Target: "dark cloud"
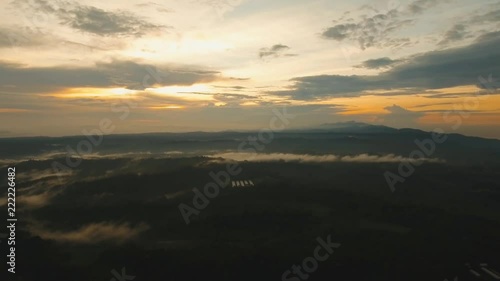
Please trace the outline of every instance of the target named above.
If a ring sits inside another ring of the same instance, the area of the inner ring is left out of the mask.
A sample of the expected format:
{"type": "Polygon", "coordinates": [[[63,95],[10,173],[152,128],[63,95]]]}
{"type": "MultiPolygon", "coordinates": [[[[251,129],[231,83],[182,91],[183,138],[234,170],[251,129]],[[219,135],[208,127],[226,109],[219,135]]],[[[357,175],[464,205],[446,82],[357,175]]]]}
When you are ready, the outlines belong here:
{"type": "Polygon", "coordinates": [[[4,62],[0,62],[0,91],[23,93],[41,93],[76,87],[125,87],[131,89],[141,89],[158,86],[185,85],[191,85],[197,83],[209,82],[228,78],[221,77],[219,72],[204,70],[200,68],[192,67],[161,65],[157,67],[147,64],[128,61],[112,60],[114,61],[97,63],[94,67],[66,67],[62,66],[50,67],[27,67],[23,65],[4,62]]]}
{"type": "Polygon", "coordinates": [[[263,59],[271,57],[278,58],[276,57],[287,56],[295,56],[297,55],[293,54],[284,53],[290,49],[290,47],[285,45],[280,44],[276,44],[269,48],[261,48],[259,52],[259,58],[263,59]]]}
{"type": "Polygon", "coordinates": [[[500,84],[492,78],[500,74],[500,47],[500,32],[493,32],[482,36],[469,46],[430,52],[410,57],[386,71],[374,76],[365,76],[355,75],[351,76],[331,75],[300,77],[292,79],[294,85],[290,90],[277,92],[279,94],[288,95],[300,100],[317,99],[332,96],[356,96],[363,95],[362,91],[373,90],[383,90],[406,89],[416,90],[437,89],[465,85],[479,85],[480,87],[496,89],[500,88],[500,84]],[[481,82],[478,77],[484,77],[481,82]]]}
{"type": "Polygon", "coordinates": [[[339,41],[340,41],[347,38],[358,29],[358,25],[356,24],[339,24],[329,28],[325,31],[324,31],[322,35],[327,38],[332,39],[339,41]]]}
{"type": "Polygon", "coordinates": [[[289,95],[296,99],[307,100],[312,99],[316,99],[328,96],[349,96],[349,95],[370,89],[374,89],[378,88],[379,82],[376,76],[371,77],[369,76],[360,76],[325,75],[317,76],[302,77],[291,79],[295,83],[292,90],[277,92],[279,94],[289,95]]]}
{"type": "Polygon", "coordinates": [[[34,31],[28,28],[23,28],[18,26],[16,27],[0,27],[0,48],[6,48],[31,47],[43,45],[53,44],[56,39],[47,35],[34,31]]]}
{"type": "Polygon", "coordinates": [[[150,31],[158,31],[166,26],[153,24],[143,19],[128,11],[109,11],[91,6],[82,5],[75,2],[71,2],[36,0],[17,0],[12,3],[19,8],[26,8],[34,14],[33,16],[38,16],[39,13],[43,13],[56,16],[62,24],[81,31],[103,36],[140,36],[150,31]]]}
{"type": "Polygon", "coordinates": [[[238,91],[241,90],[247,89],[247,87],[241,86],[214,86],[214,88],[221,88],[225,89],[238,90],[238,91]]]}
{"type": "Polygon", "coordinates": [[[398,63],[402,61],[400,60],[393,60],[387,57],[382,58],[367,60],[363,62],[359,65],[356,67],[363,68],[372,69],[376,69],[385,68],[393,66],[398,63]]]}
{"type": "Polygon", "coordinates": [[[496,23],[500,22],[500,9],[497,5],[496,9],[493,10],[479,15],[475,15],[470,21],[472,23],[487,23],[492,22],[496,23]]]}
{"type": "Polygon", "coordinates": [[[251,79],[252,78],[244,77],[229,77],[230,80],[241,81],[247,81],[251,79]]]}
{"type": "Polygon", "coordinates": [[[428,98],[435,98],[439,99],[446,98],[453,98],[462,97],[465,95],[457,94],[450,94],[442,93],[441,94],[437,94],[427,95],[424,97],[428,98]]]}
{"type": "Polygon", "coordinates": [[[381,11],[371,6],[364,5],[362,10],[369,10],[370,13],[361,16],[356,20],[352,18],[346,19],[344,16],[338,20],[334,21],[335,25],[326,29],[322,33],[322,38],[339,41],[348,40],[358,42],[362,50],[371,47],[402,47],[402,39],[407,46],[410,43],[408,38],[391,38],[392,34],[403,27],[413,24],[416,20],[417,15],[436,5],[439,1],[431,0],[417,0],[410,3],[405,7],[389,7],[389,9],[381,11]]]}
{"type": "Polygon", "coordinates": [[[452,105],[455,103],[447,102],[442,102],[440,103],[433,103],[421,104],[413,106],[415,108],[419,108],[432,107],[438,105],[452,105]]]}
{"type": "Polygon", "coordinates": [[[65,23],[76,29],[83,31],[100,35],[128,35],[141,36],[145,31],[152,30],[158,30],[160,26],[149,23],[136,17],[132,14],[128,12],[110,12],[93,7],[81,6],[72,11],[69,11],[69,15],[61,16],[64,19],[65,23]]]}
{"type": "Polygon", "coordinates": [[[381,43],[381,47],[386,48],[392,48],[393,50],[402,48],[404,47],[413,45],[419,42],[418,40],[414,41],[413,41],[409,38],[389,38],[384,41],[386,42],[381,43]]]}
{"type": "Polygon", "coordinates": [[[463,24],[455,24],[452,28],[445,33],[443,39],[437,44],[440,45],[447,45],[450,43],[462,40],[463,39],[468,35],[468,32],[463,24]]]}
{"type": "MultiPolygon", "coordinates": [[[[158,108],[166,106],[174,106],[191,107],[202,106],[207,104],[207,102],[203,101],[198,102],[194,102],[178,96],[163,95],[151,92],[143,91],[135,94],[134,97],[134,101],[142,108],[158,108]]],[[[87,103],[92,103],[93,99],[89,98],[84,101],[87,103]]],[[[197,93],[188,93],[191,94],[199,94],[197,93]]]]}
{"type": "Polygon", "coordinates": [[[59,34],[40,32],[35,29],[21,26],[4,26],[0,28],[0,48],[10,48],[14,49],[21,48],[37,48],[38,50],[41,48],[54,50],[59,49],[65,49],[75,56],[72,60],[79,61],[86,61],[89,55],[95,52],[108,51],[113,51],[118,49],[122,49],[128,44],[124,41],[118,41],[108,38],[111,40],[102,40],[102,38],[94,38],[90,39],[80,38],[82,42],[73,41],[59,36],[59,34]]]}
{"type": "Polygon", "coordinates": [[[213,96],[214,99],[218,101],[226,103],[227,106],[237,106],[241,104],[243,102],[254,102],[259,104],[261,102],[260,98],[255,96],[242,94],[222,93],[218,93],[213,96]]]}
{"type": "Polygon", "coordinates": [[[408,6],[408,11],[416,15],[423,13],[424,11],[437,5],[441,1],[435,0],[418,0],[411,2],[408,6]]]}
{"type": "Polygon", "coordinates": [[[481,10],[470,12],[469,16],[465,19],[457,22],[445,33],[438,43],[439,46],[447,46],[451,43],[458,42],[470,38],[476,38],[488,32],[488,30],[498,30],[498,24],[500,21],[500,3],[495,3],[497,4],[485,5],[481,10]],[[485,9],[488,12],[484,12],[485,9]]]}
{"type": "Polygon", "coordinates": [[[391,33],[405,25],[411,24],[413,20],[398,20],[398,13],[395,9],[385,14],[378,14],[372,17],[363,18],[357,23],[344,23],[338,24],[325,30],[322,34],[324,38],[338,41],[342,41],[345,39],[358,42],[361,49],[364,49],[382,44],[386,41],[391,33]]]}
{"type": "Polygon", "coordinates": [[[85,61],[92,53],[97,52],[115,50],[119,48],[123,48],[124,44],[111,44],[101,41],[96,42],[91,40],[91,41],[83,43],[69,40],[59,37],[55,34],[37,32],[31,29],[18,26],[16,27],[0,27],[0,49],[5,48],[12,48],[15,52],[17,48],[28,48],[40,50],[41,48],[53,50],[60,49],[65,49],[74,54],[73,61],[85,61]]]}

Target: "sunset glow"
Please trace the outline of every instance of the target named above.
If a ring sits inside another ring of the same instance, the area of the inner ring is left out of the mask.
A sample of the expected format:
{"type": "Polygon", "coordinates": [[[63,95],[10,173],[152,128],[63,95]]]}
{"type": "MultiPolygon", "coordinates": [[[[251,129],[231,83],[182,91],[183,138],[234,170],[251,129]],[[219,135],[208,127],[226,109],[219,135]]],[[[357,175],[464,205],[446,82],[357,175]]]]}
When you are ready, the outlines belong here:
{"type": "MultiPolygon", "coordinates": [[[[498,66],[498,27],[493,19],[478,20],[490,11],[499,8],[498,3],[478,3],[466,0],[457,0],[460,4],[430,2],[416,10],[411,0],[392,3],[377,1],[369,4],[359,0],[341,4],[323,0],[305,1],[277,1],[270,4],[262,0],[208,1],[168,1],[145,4],[139,1],[73,2],[67,3],[17,0],[2,3],[1,33],[9,35],[0,43],[2,108],[0,112],[1,119],[11,119],[23,112],[51,112],[44,117],[48,123],[57,124],[63,118],[84,110],[96,123],[113,104],[129,100],[138,104],[130,118],[131,124],[135,118],[159,121],[137,128],[140,132],[160,130],[169,110],[177,110],[175,117],[187,128],[211,127],[203,121],[226,116],[226,121],[243,113],[244,126],[257,129],[265,123],[258,117],[272,112],[273,108],[286,105],[293,111],[302,114],[303,119],[291,126],[317,126],[323,123],[370,120],[376,124],[429,129],[436,125],[451,126],[437,116],[461,107],[466,103],[476,103],[468,112],[470,116],[458,131],[466,134],[469,126],[485,127],[483,136],[499,137],[500,98],[497,86],[498,66]],[[452,13],[457,18],[471,18],[463,34],[454,33],[457,23],[450,20],[452,13]],[[107,16],[102,18],[83,15],[89,11],[107,16]],[[159,119],[158,110],[168,110],[159,119]],[[202,119],[193,121],[192,113],[202,119]],[[369,26],[376,19],[377,27],[369,26]]],[[[80,124],[76,121],[72,130],[35,126],[36,135],[62,135],[78,133],[80,124]]],[[[0,125],[5,137],[27,134],[6,125],[0,125]]],[[[40,118],[34,115],[26,118],[25,125],[35,125],[40,118]]],[[[235,129],[228,124],[224,129],[235,129]]]]}

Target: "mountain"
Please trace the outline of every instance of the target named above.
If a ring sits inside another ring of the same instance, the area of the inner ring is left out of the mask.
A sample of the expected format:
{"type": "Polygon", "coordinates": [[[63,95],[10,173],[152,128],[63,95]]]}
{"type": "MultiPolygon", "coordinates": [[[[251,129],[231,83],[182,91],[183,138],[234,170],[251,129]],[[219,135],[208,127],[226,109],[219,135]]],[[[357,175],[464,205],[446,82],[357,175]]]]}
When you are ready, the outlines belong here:
{"type": "Polygon", "coordinates": [[[397,131],[397,129],[381,125],[375,125],[353,121],[349,121],[350,122],[327,123],[320,125],[319,129],[329,131],[335,132],[356,133],[393,133],[397,131]]]}
{"type": "Polygon", "coordinates": [[[237,152],[241,147],[249,147],[252,137],[257,143],[258,149],[247,148],[262,153],[294,153],[320,155],[328,154],[343,155],[354,155],[365,154],[380,155],[393,154],[407,157],[411,153],[416,150],[424,150],[428,147],[426,152],[430,152],[426,157],[443,159],[455,163],[483,163],[500,161],[500,140],[465,136],[457,134],[448,134],[442,137],[446,140],[440,144],[434,141],[431,132],[414,129],[397,129],[389,127],[355,122],[325,124],[312,128],[297,129],[274,132],[271,139],[258,139],[264,137],[258,131],[238,132],[229,131],[221,132],[161,133],[156,133],[129,135],[109,135],[103,136],[101,141],[95,142],[101,137],[91,136],[54,137],[10,138],[0,139],[0,154],[3,159],[35,159],[51,157],[56,155],[63,156],[67,155],[69,151],[77,151],[79,145],[92,143],[89,154],[110,155],[131,154],[163,155],[173,153],[195,156],[208,155],[231,151],[237,152]]]}

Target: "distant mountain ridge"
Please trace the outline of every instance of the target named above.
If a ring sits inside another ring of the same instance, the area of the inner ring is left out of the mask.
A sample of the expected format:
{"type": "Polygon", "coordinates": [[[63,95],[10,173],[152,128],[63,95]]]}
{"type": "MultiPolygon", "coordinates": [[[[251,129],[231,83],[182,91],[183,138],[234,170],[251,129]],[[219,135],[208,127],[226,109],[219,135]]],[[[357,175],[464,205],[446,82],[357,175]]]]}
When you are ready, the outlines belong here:
{"type": "MultiPolygon", "coordinates": [[[[383,125],[378,125],[354,121],[345,121],[347,122],[325,123],[320,125],[300,128],[286,129],[280,131],[277,133],[342,133],[365,134],[388,133],[419,134],[429,134],[430,132],[419,129],[411,128],[401,128],[399,129],[383,125]]],[[[166,137],[170,137],[178,139],[217,136],[224,136],[248,134],[254,134],[260,130],[250,129],[248,130],[236,130],[210,131],[169,132],[156,132],[129,134],[123,134],[119,133],[110,135],[106,135],[106,137],[115,137],[119,138],[124,137],[139,137],[143,136],[166,137]]],[[[69,135],[67,136],[59,136],[55,137],[43,136],[13,137],[0,138],[0,143],[3,141],[17,139],[15,140],[24,139],[40,139],[50,140],[67,139],[86,137],[81,135],[69,135]]],[[[493,139],[475,136],[468,136],[456,133],[447,133],[447,135],[459,136],[469,138],[499,141],[498,139],[493,139]]]]}
{"type": "Polygon", "coordinates": [[[358,132],[371,133],[388,133],[395,132],[399,129],[397,129],[382,125],[376,125],[365,123],[353,121],[349,121],[347,122],[327,123],[321,124],[319,127],[308,130],[321,130],[325,131],[344,132],[348,133],[350,132],[354,133],[358,132]]]}
{"type": "MultiPolygon", "coordinates": [[[[315,127],[299,129],[291,129],[275,132],[270,136],[263,136],[258,130],[248,131],[200,132],[176,133],[117,134],[103,136],[99,145],[92,145],[91,153],[96,153],[101,155],[112,154],[141,153],[149,155],[163,155],[170,152],[181,153],[185,155],[210,155],[217,152],[247,150],[262,153],[294,153],[318,155],[334,154],[339,155],[357,155],[361,154],[380,155],[390,154],[407,156],[413,151],[419,148],[417,142],[427,142],[432,141],[432,133],[416,129],[397,129],[381,125],[375,125],[357,122],[343,122],[323,124],[315,127]],[[257,141],[257,145],[254,149],[251,143],[257,141]],[[260,139],[266,138],[265,142],[260,139]]],[[[447,134],[445,143],[435,144],[431,157],[446,159],[453,163],[464,163],[472,161],[476,163],[493,162],[500,162],[500,140],[465,136],[458,134],[447,134]]],[[[41,155],[65,155],[68,148],[74,151],[85,142],[89,142],[89,136],[70,136],[60,137],[0,138],[0,159],[11,159],[32,158],[36,159],[41,155]]],[[[93,141],[101,138],[94,136],[93,141]]]]}

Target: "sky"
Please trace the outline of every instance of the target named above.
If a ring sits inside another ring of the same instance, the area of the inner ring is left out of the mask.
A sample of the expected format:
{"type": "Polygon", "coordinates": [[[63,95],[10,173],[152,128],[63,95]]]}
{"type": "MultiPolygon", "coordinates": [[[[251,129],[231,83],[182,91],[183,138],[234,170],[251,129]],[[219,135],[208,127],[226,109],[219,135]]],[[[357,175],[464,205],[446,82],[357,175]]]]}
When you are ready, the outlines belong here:
{"type": "Polygon", "coordinates": [[[194,131],[251,130],[266,129],[275,109],[283,110],[295,116],[288,125],[288,129],[312,127],[339,122],[356,121],[399,128],[440,129],[446,132],[500,139],[500,1],[464,0],[377,0],[373,1],[291,0],[170,0],[151,2],[139,1],[3,0],[0,4],[0,137],[79,135],[100,130],[102,123],[112,123],[112,133],[179,132],[194,131]]]}

